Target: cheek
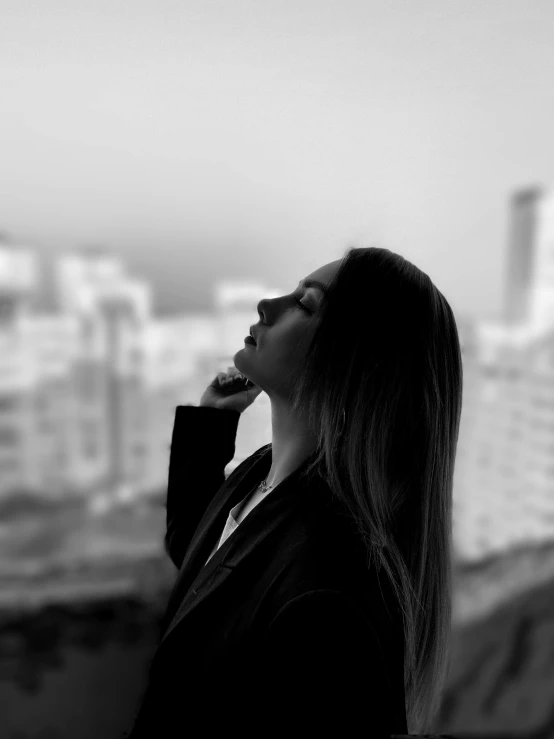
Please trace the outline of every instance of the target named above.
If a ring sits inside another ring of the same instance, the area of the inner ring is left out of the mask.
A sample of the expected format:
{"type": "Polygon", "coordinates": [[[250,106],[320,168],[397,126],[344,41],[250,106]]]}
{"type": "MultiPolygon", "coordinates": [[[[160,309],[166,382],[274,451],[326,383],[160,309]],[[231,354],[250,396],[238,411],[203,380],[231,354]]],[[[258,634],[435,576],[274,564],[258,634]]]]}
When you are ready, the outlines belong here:
{"type": "Polygon", "coordinates": [[[303,325],[299,322],[295,320],[295,325],[291,325],[279,327],[279,331],[269,331],[267,335],[267,342],[264,343],[261,348],[266,357],[270,357],[278,364],[284,363],[288,366],[295,363],[302,362],[306,354],[311,338],[312,332],[310,327],[303,325]]]}
{"type": "Polygon", "coordinates": [[[308,350],[310,338],[308,334],[304,331],[297,331],[293,337],[289,337],[289,340],[287,348],[287,353],[291,361],[298,363],[302,363],[308,350]]]}

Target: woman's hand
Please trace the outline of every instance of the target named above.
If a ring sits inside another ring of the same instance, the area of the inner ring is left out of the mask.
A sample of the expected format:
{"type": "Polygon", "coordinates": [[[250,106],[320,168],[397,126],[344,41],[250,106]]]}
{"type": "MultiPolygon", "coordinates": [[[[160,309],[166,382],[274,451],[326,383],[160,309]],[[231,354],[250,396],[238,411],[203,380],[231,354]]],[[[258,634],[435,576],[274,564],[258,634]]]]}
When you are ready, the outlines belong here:
{"type": "Polygon", "coordinates": [[[245,378],[233,365],[227,372],[220,372],[208,386],[200,400],[200,407],[213,407],[221,409],[234,410],[241,413],[253,403],[263,390],[245,378]]]}

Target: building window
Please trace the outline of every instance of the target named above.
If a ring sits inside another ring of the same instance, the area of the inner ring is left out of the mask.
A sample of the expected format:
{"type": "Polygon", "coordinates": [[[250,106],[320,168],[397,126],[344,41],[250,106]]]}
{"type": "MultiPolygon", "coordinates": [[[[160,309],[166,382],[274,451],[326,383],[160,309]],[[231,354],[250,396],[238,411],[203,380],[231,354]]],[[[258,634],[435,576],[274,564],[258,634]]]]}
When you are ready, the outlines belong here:
{"type": "Polygon", "coordinates": [[[78,381],[79,389],[81,397],[85,400],[95,400],[96,398],[97,386],[99,371],[98,367],[88,364],[90,365],[82,365],[79,370],[78,381]]]}

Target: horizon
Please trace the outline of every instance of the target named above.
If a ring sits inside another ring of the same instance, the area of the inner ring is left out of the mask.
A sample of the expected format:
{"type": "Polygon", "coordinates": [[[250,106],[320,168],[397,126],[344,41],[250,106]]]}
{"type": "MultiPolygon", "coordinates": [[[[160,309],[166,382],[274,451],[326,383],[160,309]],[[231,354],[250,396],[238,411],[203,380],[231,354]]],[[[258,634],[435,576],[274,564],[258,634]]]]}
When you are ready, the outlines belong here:
{"type": "Polygon", "coordinates": [[[548,190],[554,183],[554,153],[550,121],[554,119],[551,74],[554,64],[554,5],[544,0],[525,6],[515,0],[441,4],[428,0],[413,5],[349,0],[321,5],[312,0],[290,3],[238,1],[232,5],[145,0],[114,4],[53,0],[46,7],[22,1],[7,6],[0,31],[0,59],[3,71],[0,149],[0,228],[45,254],[88,242],[106,245],[154,282],[159,304],[192,311],[209,309],[212,283],[227,278],[262,280],[291,285],[322,264],[340,257],[348,245],[384,247],[401,254],[427,273],[457,311],[477,317],[502,313],[509,200],[515,190],[539,184],[548,190]]]}

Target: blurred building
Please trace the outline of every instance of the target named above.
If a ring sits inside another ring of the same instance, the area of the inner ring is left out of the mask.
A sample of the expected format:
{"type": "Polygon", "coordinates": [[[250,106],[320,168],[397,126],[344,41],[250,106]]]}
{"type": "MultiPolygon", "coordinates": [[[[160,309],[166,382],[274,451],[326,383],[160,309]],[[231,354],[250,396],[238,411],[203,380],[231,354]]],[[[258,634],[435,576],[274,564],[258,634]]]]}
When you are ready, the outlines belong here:
{"type": "Polygon", "coordinates": [[[29,475],[28,466],[34,451],[34,408],[32,391],[36,384],[37,368],[32,360],[31,349],[23,339],[24,325],[31,315],[32,296],[38,281],[37,258],[31,250],[14,246],[3,237],[0,241],[0,491],[20,483],[29,475]]]}
{"type": "MultiPolygon", "coordinates": [[[[0,244],[0,495],[27,490],[56,497],[105,491],[107,495],[128,496],[161,489],[166,485],[172,429],[176,405],[197,404],[210,379],[231,364],[251,324],[259,321],[255,306],[264,286],[226,283],[216,287],[214,314],[154,317],[150,284],[128,274],[122,259],[101,248],[76,249],[54,260],[55,303],[49,313],[32,310],[41,278],[36,252],[5,239],[0,244]]],[[[236,445],[237,453],[226,473],[271,438],[269,402],[265,394],[242,417],[236,445]]]]}
{"type": "MultiPolygon", "coordinates": [[[[270,298],[283,293],[261,284],[225,280],[215,285],[213,313],[154,317],[149,283],[129,275],[121,259],[102,249],[83,249],[63,255],[54,265],[55,306],[49,313],[33,311],[33,296],[41,279],[35,252],[5,240],[0,242],[0,495],[27,488],[48,495],[72,495],[104,490],[110,495],[135,495],[165,489],[175,406],[198,403],[210,379],[231,365],[251,325],[259,322],[257,306],[261,294],[270,298]]],[[[456,315],[462,350],[464,378],[463,406],[454,479],[454,549],[459,560],[474,560],[515,547],[554,539],[554,193],[528,187],[511,197],[504,315],[492,322],[456,315]]],[[[226,468],[227,475],[250,454],[271,441],[270,398],[264,392],[240,418],[234,458],[226,468]]]]}
{"type": "Polygon", "coordinates": [[[554,316],[554,190],[546,190],[537,186],[516,191],[510,201],[510,216],[505,293],[505,303],[504,318],[510,326],[521,322],[549,326],[554,316]]]}
{"type": "Polygon", "coordinates": [[[477,560],[489,554],[510,548],[554,539],[554,193],[532,188],[515,193],[511,199],[510,232],[504,314],[499,320],[475,322],[473,327],[464,326],[464,399],[455,477],[455,517],[454,534],[456,551],[461,559],[477,560]]]}
{"type": "Polygon", "coordinates": [[[115,495],[138,493],[162,487],[167,479],[168,456],[175,406],[187,401],[187,385],[194,380],[194,358],[214,346],[213,320],[183,317],[156,320],[152,314],[150,285],[127,274],[121,259],[101,249],[83,249],[60,257],[55,264],[57,309],[49,314],[36,314],[32,309],[32,298],[38,287],[39,275],[37,256],[32,250],[5,241],[0,244],[0,495],[24,489],[54,496],[104,490],[115,495]]]}

